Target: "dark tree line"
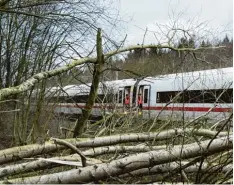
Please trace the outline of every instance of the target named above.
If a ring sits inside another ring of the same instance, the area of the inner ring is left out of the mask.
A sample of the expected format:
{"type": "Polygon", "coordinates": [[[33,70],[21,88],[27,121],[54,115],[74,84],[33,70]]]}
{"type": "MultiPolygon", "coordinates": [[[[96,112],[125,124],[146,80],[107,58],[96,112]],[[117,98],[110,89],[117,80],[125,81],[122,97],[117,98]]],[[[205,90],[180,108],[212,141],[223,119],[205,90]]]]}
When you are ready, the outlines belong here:
{"type": "MultiPolygon", "coordinates": [[[[217,43],[213,44],[208,40],[203,40],[199,43],[192,39],[181,38],[177,44],[175,44],[175,47],[180,48],[204,48],[204,50],[199,50],[193,54],[186,52],[180,52],[180,53],[167,49],[155,48],[141,49],[133,50],[127,54],[124,61],[122,60],[117,61],[116,64],[118,67],[127,70],[132,70],[140,75],[147,76],[151,76],[163,74],[172,73],[200,70],[219,68],[228,67],[232,67],[233,51],[233,40],[228,38],[227,34],[224,38],[217,43]],[[217,47],[214,49],[205,50],[205,47],[217,47]]],[[[120,71],[119,78],[125,78],[134,77],[134,75],[130,75],[120,71]]]]}

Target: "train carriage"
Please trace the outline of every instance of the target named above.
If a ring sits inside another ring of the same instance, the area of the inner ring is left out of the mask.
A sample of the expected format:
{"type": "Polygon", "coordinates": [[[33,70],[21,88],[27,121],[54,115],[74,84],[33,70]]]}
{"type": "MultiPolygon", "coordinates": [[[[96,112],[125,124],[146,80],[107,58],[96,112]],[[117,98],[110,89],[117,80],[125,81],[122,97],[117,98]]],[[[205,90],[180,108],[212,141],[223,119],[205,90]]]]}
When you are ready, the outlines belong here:
{"type": "MultiPolygon", "coordinates": [[[[157,116],[162,119],[167,117],[178,119],[192,119],[205,114],[212,120],[218,120],[227,118],[233,110],[233,68],[223,68],[221,69],[216,69],[182,73],[157,76],[158,77],[148,77],[140,80],[138,79],[130,79],[110,81],[104,82],[99,84],[98,94],[91,113],[95,117],[99,117],[108,112],[116,111],[123,112],[135,112],[139,111],[138,108],[137,95],[142,96],[142,116],[147,119],[157,116]],[[125,96],[129,94],[130,100],[128,107],[125,104],[125,96]]],[[[90,89],[91,84],[83,84],[81,85],[72,85],[66,86],[62,89],[56,91],[60,91],[51,96],[58,102],[55,107],[55,113],[72,114],[81,114],[81,109],[84,108],[90,89]]],[[[49,93],[52,90],[48,90],[49,93]]]]}

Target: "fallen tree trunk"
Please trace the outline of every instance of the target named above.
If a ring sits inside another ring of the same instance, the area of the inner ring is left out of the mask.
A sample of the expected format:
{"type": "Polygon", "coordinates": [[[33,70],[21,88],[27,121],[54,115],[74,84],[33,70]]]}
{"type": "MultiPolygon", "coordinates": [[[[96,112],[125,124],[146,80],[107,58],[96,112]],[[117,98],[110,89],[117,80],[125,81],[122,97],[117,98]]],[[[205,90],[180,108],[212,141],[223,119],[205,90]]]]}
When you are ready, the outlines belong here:
{"type": "Polygon", "coordinates": [[[124,146],[112,146],[100,147],[91,149],[84,151],[84,154],[87,156],[92,157],[105,154],[120,153],[140,152],[146,152],[154,150],[157,150],[166,149],[167,146],[166,145],[156,146],[148,146],[144,145],[132,146],[126,146],[122,145],[124,146]]]}
{"type": "Polygon", "coordinates": [[[199,143],[194,143],[186,145],[176,147],[172,149],[167,151],[163,150],[157,151],[152,151],[131,156],[117,160],[111,162],[106,164],[99,164],[78,169],[75,169],[63,172],[46,175],[31,177],[27,177],[15,179],[8,180],[7,182],[0,182],[3,183],[41,183],[39,184],[48,183],[80,183],[91,182],[107,178],[111,176],[115,176],[119,175],[124,174],[131,171],[143,168],[151,167],[153,166],[175,161],[179,159],[186,159],[196,157],[201,155],[206,156],[222,151],[232,149],[233,145],[232,138],[224,137],[226,138],[222,138],[211,140],[203,141],[199,143]]]}
{"type": "MultiPolygon", "coordinates": [[[[80,156],[76,154],[76,155],[50,158],[46,160],[40,159],[36,159],[32,161],[28,162],[21,163],[19,164],[9,165],[0,169],[0,176],[1,178],[7,176],[13,175],[21,173],[26,173],[32,171],[44,169],[47,169],[60,166],[65,164],[59,163],[57,163],[56,160],[65,161],[74,161],[78,164],[75,166],[79,166],[82,167],[82,165],[80,162],[80,156]]],[[[88,158],[87,163],[88,166],[93,165],[99,163],[101,163],[101,161],[96,159],[88,158]]],[[[66,164],[69,165],[69,163],[66,164]]]]}
{"type": "MultiPolygon", "coordinates": [[[[58,150],[65,148],[64,146],[58,145],[55,144],[50,141],[48,142],[43,143],[45,144],[35,144],[22,146],[10,148],[3,150],[0,151],[0,164],[3,164],[8,162],[21,160],[21,159],[30,157],[43,154],[44,152],[44,154],[58,150]]],[[[67,141],[72,143],[75,144],[75,141],[71,139],[69,139],[65,141],[67,141]]],[[[79,141],[78,138],[77,140],[79,141]]]]}
{"type": "MultiPolygon", "coordinates": [[[[17,164],[11,165],[5,166],[7,167],[0,168],[0,177],[2,177],[21,173],[25,173],[42,169],[46,169],[55,167],[63,165],[63,164],[54,163],[51,161],[33,160],[33,161],[17,164]]],[[[83,152],[84,155],[92,157],[105,154],[119,153],[134,152],[145,152],[149,151],[154,150],[166,149],[166,145],[161,146],[113,146],[96,148],[90,149],[83,152]]],[[[73,161],[80,161],[80,156],[77,154],[71,154],[73,155],[66,156],[49,158],[49,160],[54,160],[73,161]]],[[[89,157],[87,165],[88,164],[89,165],[96,163],[101,163],[101,161],[90,158],[89,157]]]]}
{"type": "MultiPolygon", "coordinates": [[[[207,129],[201,129],[197,130],[191,129],[185,129],[175,128],[177,129],[172,129],[160,132],[139,133],[120,134],[120,135],[107,136],[99,137],[92,139],[84,141],[77,142],[76,145],[78,147],[93,147],[108,146],[122,143],[133,142],[138,142],[153,141],[151,140],[158,141],[166,140],[168,139],[180,136],[183,136],[184,133],[189,134],[193,134],[199,136],[203,136],[212,138],[212,137],[216,135],[217,131],[211,131],[207,129]]],[[[232,133],[224,132],[219,132],[218,137],[224,136],[228,136],[228,134],[232,135],[232,133]]]]}
{"type": "MultiPolygon", "coordinates": [[[[113,145],[122,143],[133,142],[142,142],[155,140],[153,141],[159,141],[169,139],[174,137],[181,136],[185,133],[198,135],[201,136],[205,136],[214,137],[217,132],[204,129],[197,130],[189,129],[172,129],[165,131],[161,132],[139,133],[134,133],[118,135],[110,136],[98,137],[93,139],[79,138],[70,139],[66,139],[66,141],[71,143],[79,148],[84,147],[96,147],[113,145]]],[[[26,146],[15,147],[3,150],[0,151],[0,165],[12,161],[17,161],[23,158],[26,158],[46,153],[52,152],[58,150],[66,148],[60,145],[55,144],[50,141],[43,144],[24,145],[26,146]]],[[[224,132],[220,132],[218,136],[226,136],[232,133],[224,132]]]]}
{"type": "MultiPolygon", "coordinates": [[[[158,173],[162,173],[171,172],[176,169],[180,168],[180,164],[175,162],[171,162],[173,163],[161,164],[163,165],[157,165],[151,168],[144,168],[130,172],[127,173],[120,176],[120,178],[123,178],[131,176],[139,176],[152,175],[158,173]]],[[[206,163],[203,163],[201,169],[202,171],[209,170],[214,171],[218,169],[221,169],[222,172],[225,173],[233,169],[233,165],[231,164],[225,166],[223,165],[217,165],[212,166],[206,163]]],[[[196,172],[199,168],[200,164],[201,163],[196,163],[184,169],[185,172],[187,173],[196,172]]],[[[182,166],[188,164],[188,162],[182,162],[181,164],[182,166]]]]}

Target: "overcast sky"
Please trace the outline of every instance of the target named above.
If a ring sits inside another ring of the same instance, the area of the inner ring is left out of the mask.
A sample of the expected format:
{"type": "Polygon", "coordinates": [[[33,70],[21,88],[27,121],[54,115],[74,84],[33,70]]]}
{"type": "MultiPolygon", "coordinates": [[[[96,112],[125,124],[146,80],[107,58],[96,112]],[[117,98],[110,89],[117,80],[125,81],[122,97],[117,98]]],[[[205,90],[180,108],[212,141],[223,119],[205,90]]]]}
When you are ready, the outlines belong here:
{"type": "MultiPolygon", "coordinates": [[[[180,28],[189,30],[192,35],[193,33],[197,37],[202,37],[199,39],[204,39],[208,37],[212,39],[219,37],[223,37],[226,33],[230,37],[232,37],[233,21],[233,4],[232,0],[224,0],[226,1],[218,0],[140,0],[120,0],[120,14],[122,18],[128,22],[125,25],[125,29],[122,30],[123,35],[127,34],[127,44],[133,44],[142,43],[145,33],[144,29],[148,28],[144,41],[145,44],[148,44],[166,41],[165,33],[168,33],[168,30],[173,27],[174,19],[176,23],[173,28],[180,28]],[[166,25],[166,27],[161,25],[166,25]]],[[[171,31],[169,35],[173,34],[171,31]]]]}

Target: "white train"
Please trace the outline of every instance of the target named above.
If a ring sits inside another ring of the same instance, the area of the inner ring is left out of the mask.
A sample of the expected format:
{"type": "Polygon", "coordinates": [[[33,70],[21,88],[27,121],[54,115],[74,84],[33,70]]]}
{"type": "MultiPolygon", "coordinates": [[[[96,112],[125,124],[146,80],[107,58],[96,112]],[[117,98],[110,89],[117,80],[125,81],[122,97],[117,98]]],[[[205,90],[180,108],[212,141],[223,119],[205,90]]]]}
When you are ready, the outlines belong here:
{"type": "MultiPolygon", "coordinates": [[[[155,118],[155,115],[162,119],[165,118],[188,119],[192,119],[205,114],[212,120],[218,120],[227,118],[233,110],[233,68],[223,68],[221,69],[216,69],[191,72],[165,75],[154,77],[148,77],[141,80],[130,79],[111,81],[107,81],[99,84],[98,95],[94,106],[91,113],[93,116],[97,117],[109,112],[117,111],[122,112],[133,112],[137,110],[137,95],[141,94],[143,99],[142,106],[142,114],[144,118],[155,118]],[[126,94],[130,94],[130,109],[126,110],[124,103],[124,98],[126,94]]],[[[61,88],[54,87],[48,91],[48,98],[51,98],[50,102],[52,101],[57,102],[54,107],[54,111],[57,113],[70,114],[81,114],[81,109],[84,108],[87,99],[91,84],[81,85],[71,85],[65,86],[61,91],[61,88]]]]}

